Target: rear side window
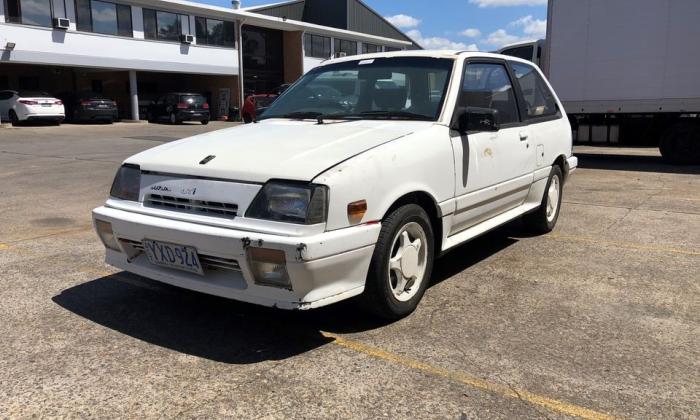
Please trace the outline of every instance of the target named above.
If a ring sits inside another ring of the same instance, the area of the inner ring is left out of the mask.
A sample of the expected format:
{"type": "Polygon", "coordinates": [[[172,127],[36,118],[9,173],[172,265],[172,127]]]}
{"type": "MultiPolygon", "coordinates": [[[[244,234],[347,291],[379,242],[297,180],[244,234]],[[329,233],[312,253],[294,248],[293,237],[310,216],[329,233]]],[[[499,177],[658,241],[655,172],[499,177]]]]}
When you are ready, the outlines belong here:
{"type": "Polygon", "coordinates": [[[526,64],[515,62],[510,62],[521,89],[525,101],[526,109],[526,116],[529,118],[535,118],[553,116],[558,114],[558,108],[553,94],[535,68],[526,64]]]}
{"type": "Polygon", "coordinates": [[[498,111],[497,118],[500,125],[520,122],[517,104],[512,84],[505,65],[496,63],[470,63],[466,66],[459,105],[463,106],[494,109],[498,111]]]}
{"type": "Polygon", "coordinates": [[[0,92],[0,100],[5,100],[9,99],[13,96],[12,92],[0,92]]]}

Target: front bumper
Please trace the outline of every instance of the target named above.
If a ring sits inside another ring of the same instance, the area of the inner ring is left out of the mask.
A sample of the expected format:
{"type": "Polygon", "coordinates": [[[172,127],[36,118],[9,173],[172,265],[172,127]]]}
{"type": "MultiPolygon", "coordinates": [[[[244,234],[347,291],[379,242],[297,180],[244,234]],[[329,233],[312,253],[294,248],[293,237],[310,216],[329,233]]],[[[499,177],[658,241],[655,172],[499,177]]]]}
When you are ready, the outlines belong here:
{"type": "Polygon", "coordinates": [[[111,223],[116,238],[120,240],[120,252],[106,248],[106,262],[116,267],[154,280],[205,293],[246,302],[285,309],[308,309],[327,305],[363,293],[368,268],[381,227],[377,224],[357,226],[307,237],[295,237],[263,234],[210,226],[145,215],[107,207],[101,207],[93,210],[93,219],[111,223]],[[205,269],[204,276],[151,264],[143,253],[134,255],[128,243],[143,242],[144,238],[154,240],[192,246],[202,255],[236,261],[241,269],[205,269]],[[247,259],[248,247],[263,247],[285,251],[287,269],[291,282],[291,290],[256,284],[247,259]]]}

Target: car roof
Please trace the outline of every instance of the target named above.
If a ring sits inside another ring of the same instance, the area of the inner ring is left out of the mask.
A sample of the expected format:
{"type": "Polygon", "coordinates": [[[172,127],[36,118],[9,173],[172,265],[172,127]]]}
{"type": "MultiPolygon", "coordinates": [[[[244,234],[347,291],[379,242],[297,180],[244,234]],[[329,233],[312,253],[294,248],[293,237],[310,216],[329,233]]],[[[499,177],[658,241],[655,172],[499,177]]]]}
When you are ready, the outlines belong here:
{"type": "Polygon", "coordinates": [[[368,60],[378,58],[413,57],[446,58],[448,59],[467,58],[495,58],[532,64],[526,60],[520,59],[519,58],[501,54],[477,51],[457,50],[407,50],[403,51],[385,52],[349,56],[338,58],[332,58],[324,61],[322,65],[334,63],[355,61],[360,60],[368,60]]]}

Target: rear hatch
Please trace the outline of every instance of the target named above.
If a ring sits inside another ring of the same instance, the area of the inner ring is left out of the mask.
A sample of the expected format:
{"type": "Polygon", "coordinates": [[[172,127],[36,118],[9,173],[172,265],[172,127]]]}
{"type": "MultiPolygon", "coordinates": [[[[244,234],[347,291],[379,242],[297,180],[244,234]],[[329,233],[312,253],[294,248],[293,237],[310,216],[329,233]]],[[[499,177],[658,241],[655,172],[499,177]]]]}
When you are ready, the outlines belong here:
{"type": "Polygon", "coordinates": [[[178,109],[191,111],[198,112],[209,112],[209,105],[206,101],[206,98],[201,95],[191,94],[193,95],[181,95],[179,99],[178,109]]]}
{"type": "Polygon", "coordinates": [[[63,104],[61,100],[52,97],[48,93],[27,91],[28,92],[20,92],[18,102],[30,108],[32,114],[63,114],[64,110],[63,104]]]}
{"type": "Polygon", "coordinates": [[[116,103],[110,99],[97,95],[91,95],[89,96],[85,96],[81,98],[79,103],[83,108],[93,110],[112,110],[116,109],[116,103]]]}

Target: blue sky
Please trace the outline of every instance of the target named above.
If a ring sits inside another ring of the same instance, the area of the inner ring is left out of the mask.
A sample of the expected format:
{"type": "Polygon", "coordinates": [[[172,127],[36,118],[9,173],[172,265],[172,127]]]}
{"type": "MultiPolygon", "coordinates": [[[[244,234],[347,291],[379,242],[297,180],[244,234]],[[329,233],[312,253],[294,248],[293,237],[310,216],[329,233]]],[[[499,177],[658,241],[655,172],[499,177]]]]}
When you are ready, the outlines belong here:
{"type": "MultiPolygon", "coordinates": [[[[485,51],[495,50],[506,44],[526,40],[544,38],[546,25],[546,0],[363,0],[371,7],[390,20],[425,48],[478,49],[485,51]]],[[[282,0],[242,0],[242,7],[274,3],[282,0]]],[[[205,3],[227,7],[231,5],[229,0],[193,0],[205,3]]]]}

